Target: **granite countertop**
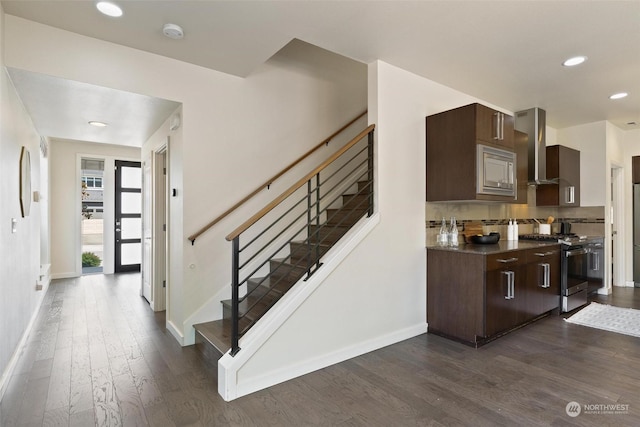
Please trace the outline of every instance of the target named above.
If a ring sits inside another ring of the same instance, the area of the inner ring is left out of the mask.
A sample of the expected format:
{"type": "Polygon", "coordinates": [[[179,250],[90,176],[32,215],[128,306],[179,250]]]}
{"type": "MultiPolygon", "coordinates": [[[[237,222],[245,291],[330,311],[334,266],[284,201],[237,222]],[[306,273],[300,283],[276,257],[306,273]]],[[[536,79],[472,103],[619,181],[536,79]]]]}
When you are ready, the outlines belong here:
{"type": "Polygon", "coordinates": [[[433,250],[452,251],[475,254],[490,254],[520,250],[532,249],[550,246],[558,245],[558,242],[551,241],[525,241],[523,240],[513,241],[502,240],[497,243],[484,245],[480,244],[461,244],[456,247],[443,247],[435,245],[427,245],[427,250],[433,250]]]}

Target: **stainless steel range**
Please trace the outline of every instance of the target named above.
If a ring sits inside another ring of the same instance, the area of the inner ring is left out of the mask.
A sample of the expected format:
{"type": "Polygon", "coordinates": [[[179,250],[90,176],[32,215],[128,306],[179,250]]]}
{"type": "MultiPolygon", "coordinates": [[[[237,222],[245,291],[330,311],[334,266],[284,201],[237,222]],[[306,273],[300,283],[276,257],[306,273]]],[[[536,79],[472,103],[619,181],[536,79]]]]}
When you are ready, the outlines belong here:
{"type": "Polygon", "coordinates": [[[586,304],[588,293],[593,292],[602,287],[604,266],[603,245],[604,237],[579,236],[574,234],[555,234],[551,235],[529,234],[519,236],[521,240],[555,241],[561,244],[562,249],[561,270],[561,312],[571,311],[586,304]]]}

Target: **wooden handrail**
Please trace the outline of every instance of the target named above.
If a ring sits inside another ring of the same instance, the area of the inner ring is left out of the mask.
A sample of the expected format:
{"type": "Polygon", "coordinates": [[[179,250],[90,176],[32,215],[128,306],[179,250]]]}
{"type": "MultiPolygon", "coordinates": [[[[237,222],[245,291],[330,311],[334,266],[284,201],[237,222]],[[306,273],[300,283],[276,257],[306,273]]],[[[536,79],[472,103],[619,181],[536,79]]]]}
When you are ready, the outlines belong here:
{"type": "Polygon", "coordinates": [[[367,109],[338,130],[301,156],[288,166],[272,177],[223,213],[214,219],[195,233],[189,236],[188,239],[194,244],[195,240],[201,235],[220,221],[256,195],[265,188],[267,188],[276,180],[294,167],[306,158],[324,145],[328,145],[331,140],[363,116],[367,114],[367,109]]]}
{"type": "Polygon", "coordinates": [[[367,135],[376,128],[374,123],[361,132],[343,147],[297,182],[262,209],[238,227],[226,237],[226,241],[232,241],[281,203],[284,200],[317,174],[323,170],[367,135]]]}

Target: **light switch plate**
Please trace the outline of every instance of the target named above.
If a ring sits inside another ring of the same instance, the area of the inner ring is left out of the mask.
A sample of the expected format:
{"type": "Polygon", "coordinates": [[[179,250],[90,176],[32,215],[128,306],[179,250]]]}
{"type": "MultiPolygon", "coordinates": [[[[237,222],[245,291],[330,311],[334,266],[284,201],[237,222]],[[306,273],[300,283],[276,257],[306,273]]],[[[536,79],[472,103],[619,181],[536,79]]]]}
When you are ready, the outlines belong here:
{"type": "Polygon", "coordinates": [[[17,231],[17,219],[13,218],[11,220],[11,227],[12,233],[16,233],[17,231]]]}

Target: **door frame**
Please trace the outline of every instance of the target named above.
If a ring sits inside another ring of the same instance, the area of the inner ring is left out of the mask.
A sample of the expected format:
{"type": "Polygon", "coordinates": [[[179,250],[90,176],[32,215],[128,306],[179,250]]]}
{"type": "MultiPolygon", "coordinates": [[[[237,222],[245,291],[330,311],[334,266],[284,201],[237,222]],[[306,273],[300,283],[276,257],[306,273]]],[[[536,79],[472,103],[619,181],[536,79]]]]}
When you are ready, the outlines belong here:
{"type": "Polygon", "coordinates": [[[125,156],[118,156],[83,151],[76,153],[76,183],[77,187],[74,187],[76,209],[75,210],[75,252],[76,254],[75,277],[80,277],[82,274],[82,268],[81,255],[82,251],[81,234],[81,223],[82,217],[81,210],[82,204],[80,187],[81,177],[81,159],[86,158],[99,159],[104,160],[103,192],[103,243],[104,247],[103,274],[114,274],[114,263],[115,241],[114,228],[115,218],[115,160],[120,160],[140,162],[140,158],[133,158],[125,156]]]}
{"type": "Polygon", "coordinates": [[[151,152],[152,172],[152,196],[151,200],[152,210],[152,271],[153,277],[152,282],[153,302],[150,307],[155,311],[165,311],[167,306],[167,293],[169,286],[169,276],[168,272],[169,260],[169,247],[168,243],[169,227],[169,221],[168,217],[169,209],[168,185],[169,181],[169,136],[167,136],[165,144],[151,152]]]}
{"type": "Polygon", "coordinates": [[[610,166],[611,184],[611,204],[609,208],[610,221],[610,228],[605,239],[609,239],[612,243],[611,248],[607,257],[608,261],[607,265],[612,271],[608,278],[607,289],[611,286],[625,286],[625,241],[627,234],[625,231],[624,212],[624,169],[622,165],[612,162],[610,166]],[[613,234],[614,230],[616,233],[615,237],[613,234]]]}
{"type": "MultiPolygon", "coordinates": [[[[114,228],[118,227],[122,228],[122,224],[116,225],[118,211],[121,216],[120,219],[121,223],[123,216],[132,217],[129,215],[137,215],[139,214],[124,214],[118,210],[120,210],[120,202],[117,191],[116,184],[121,173],[122,167],[127,167],[131,168],[136,167],[140,169],[140,173],[142,174],[142,160],[135,161],[116,159],[114,162],[115,167],[114,192],[114,228]]],[[[141,257],[140,264],[128,264],[123,266],[121,263],[121,249],[122,241],[119,245],[116,240],[114,231],[114,273],[135,272],[140,272],[142,265],[142,253],[143,239],[142,230],[141,228],[140,242],[141,250],[140,255],[141,257]]],[[[138,191],[131,191],[132,189],[124,187],[128,189],[123,191],[122,183],[120,181],[120,193],[138,193],[138,191]]],[[[139,216],[142,223],[142,200],[141,201],[141,210],[139,216]]],[[[142,178],[141,176],[141,187],[139,193],[142,199],[142,178]]],[[[133,242],[125,242],[125,244],[135,243],[133,242]]],[[[125,239],[128,240],[139,240],[137,239],[125,239]]]]}

